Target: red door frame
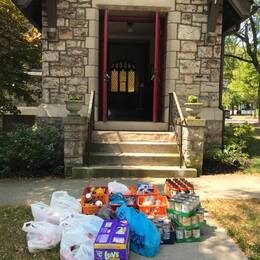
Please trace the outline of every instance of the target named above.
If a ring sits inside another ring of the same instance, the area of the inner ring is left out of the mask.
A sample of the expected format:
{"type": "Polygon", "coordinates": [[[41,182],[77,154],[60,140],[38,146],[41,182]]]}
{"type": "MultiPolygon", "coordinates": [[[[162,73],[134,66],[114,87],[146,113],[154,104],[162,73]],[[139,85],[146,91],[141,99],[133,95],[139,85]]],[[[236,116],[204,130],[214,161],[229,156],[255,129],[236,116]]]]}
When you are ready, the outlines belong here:
{"type": "Polygon", "coordinates": [[[102,62],[102,119],[103,121],[107,121],[107,56],[108,38],[108,9],[105,9],[104,11],[103,30],[103,43],[102,62]]]}
{"type": "Polygon", "coordinates": [[[160,47],[160,13],[158,12],[156,12],[155,17],[155,34],[154,53],[154,71],[153,80],[154,78],[153,87],[153,122],[157,122],[158,120],[158,103],[159,82],[160,60],[159,62],[160,55],[159,51],[160,47]]]}
{"type": "MultiPolygon", "coordinates": [[[[107,59],[108,37],[108,21],[121,22],[139,22],[150,23],[154,22],[154,19],[149,17],[143,17],[121,16],[111,16],[109,17],[108,13],[108,9],[104,9],[103,26],[103,39],[102,62],[102,76],[101,74],[102,80],[102,120],[107,122],[107,59]]],[[[158,122],[158,114],[159,108],[158,110],[159,100],[159,92],[160,58],[160,13],[156,11],[155,16],[155,31],[154,54],[154,75],[153,80],[154,78],[153,87],[153,113],[152,117],[154,122],[158,122]]]]}

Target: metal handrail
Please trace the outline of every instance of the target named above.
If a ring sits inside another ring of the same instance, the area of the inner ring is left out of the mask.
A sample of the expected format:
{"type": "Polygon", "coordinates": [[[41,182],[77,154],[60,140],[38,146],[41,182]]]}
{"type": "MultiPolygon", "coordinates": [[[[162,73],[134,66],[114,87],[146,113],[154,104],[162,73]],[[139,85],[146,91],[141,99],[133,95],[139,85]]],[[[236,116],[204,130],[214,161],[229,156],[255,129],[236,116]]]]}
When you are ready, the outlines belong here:
{"type": "Polygon", "coordinates": [[[85,161],[86,165],[89,165],[90,163],[90,158],[89,160],[90,154],[90,148],[92,141],[92,133],[94,129],[94,125],[95,103],[95,91],[91,91],[88,108],[87,119],[87,137],[85,151],[85,161]]]}
{"type": "Polygon", "coordinates": [[[179,151],[179,159],[180,157],[179,164],[181,169],[185,163],[183,152],[183,129],[187,124],[182,112],[181,108],[176,92],[171,92],[173,93],[169,93],[169,114],[168,131],[172,131],[175,132],[177,144],[179,151]]]}

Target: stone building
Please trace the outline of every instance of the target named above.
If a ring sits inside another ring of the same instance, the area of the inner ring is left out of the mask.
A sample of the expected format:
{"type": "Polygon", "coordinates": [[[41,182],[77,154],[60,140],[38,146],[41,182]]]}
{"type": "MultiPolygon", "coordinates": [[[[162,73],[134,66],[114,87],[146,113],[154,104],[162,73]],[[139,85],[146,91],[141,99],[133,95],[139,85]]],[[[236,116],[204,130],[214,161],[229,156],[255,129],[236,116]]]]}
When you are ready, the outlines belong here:
{"type": "Polygon", "coordinates": [[[62,119],[68,115],[64,101],[70,93],[79,93],[84,95],[86,105],[80,112],[82,116],[86,116],[91,91],[95,91],[95,114],[96,128],[104,130],[142,130],[167,131],[169,116],[169,93],[176,92],[184,113],[183,105],[189,95],[198,96],[203,105],[199,116],[206,121],[206,135],[208,143],[221,143],[222,136],[223,114],[221,100],[223,57],[223,40],[226,33],[236,29],[242,21],[250,16],[252,1],[246,0],[125,0],[15,0],[17,5],[42,32],[42,101],[37,110],[37,117],[45,120],[62,119]]]}

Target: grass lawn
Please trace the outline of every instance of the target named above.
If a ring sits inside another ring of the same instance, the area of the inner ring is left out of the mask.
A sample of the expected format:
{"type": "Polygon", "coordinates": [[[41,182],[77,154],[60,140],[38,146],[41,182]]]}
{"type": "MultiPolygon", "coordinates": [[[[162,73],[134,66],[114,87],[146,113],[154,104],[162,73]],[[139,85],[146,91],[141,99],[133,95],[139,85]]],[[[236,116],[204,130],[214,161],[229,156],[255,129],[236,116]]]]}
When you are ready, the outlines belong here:
{"type": "Polygon", "coordinates": [[[229,236],[230,236],[237,242],[239,246],[248,257],[251,260],[260,260],[260,199],[253,199],[249,200],[223,200],[207,201],[203,202],[203,206],[205,207],[207,211],[211,213],[218,223],[226,229],[229,236]]]}
{"type": "Polygon", "coordinates": [[[249,148],[249,152],[252,157],[251,163],[248,169],[244,170],[248,173],[256,173],[260,174],[260,129],[258,126],[256,129],[256,136],[254,141],[250,146],[249,148]]]}
{"type": "Polygon", "coordinates": [[[1,206],[0,209],[0,259],[7,260],[27,260],[31,259],[44,260],[55,260],[59,259],[59,246],[55,249],[47,251],[43,251],[39,253],[35,254],[30,254],[27,249],[26,234],[21,228],[25,222],[32,220],[31,209],[25,206],[14,207],[16,206],[9,207],[5,206],[1,206]]]}

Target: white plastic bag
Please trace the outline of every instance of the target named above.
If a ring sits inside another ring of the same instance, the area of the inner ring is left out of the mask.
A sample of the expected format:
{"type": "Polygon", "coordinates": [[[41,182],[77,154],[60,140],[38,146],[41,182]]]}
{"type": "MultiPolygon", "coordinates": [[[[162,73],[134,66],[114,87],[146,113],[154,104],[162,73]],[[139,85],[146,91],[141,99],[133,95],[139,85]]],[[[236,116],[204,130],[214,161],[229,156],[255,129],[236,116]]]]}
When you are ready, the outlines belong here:
{"type": "Polygon", "coordinates": [[[77,228],[67,228],[63,230],[61,243],[60,246],[60,256],[61,260],[94,260],[94,251],[93,242],[89,239],[86,236],[84,229],[83,229],[79,227],[77,228]]]}
{"type": "Polygon", "coordinates": [[[96,237],[103,223],[103,219],[94,215],[74,214],[72,214],[65,217],[65,218],[61,220],[60,225],[61,229],[64,230],[71,228],[71,229],[78,228],[82,229],[85,234],[85,237],[89,238],[94,244],[94,242],[96,237]]]}
{"type": "Polygon", "coordinates": [[[60,210],[53,208],[46,204],[42,202],[36,202],[32,204],[31,205],[32,214],[33,216],[35,221],[45,221],[54,224],[59,225],[60,221],[60,218],[66,213],[69,214],[69,212],[63,212],[60,210]],[[61,213],[65,213],[63,214],[61,213]]]}
{"type": "Polygon", "coordinates": [[[60,251],[60,256],[62,260],[83,260],[87,259],[90,260],[94,259],[94,243],[100,228],[102,227],[103,219],[94,215],[74,214],[70,214],[60,221],[60,226],[62,230],[62,237],[60,251]]]}
{"type": "Polygon", "coordinates": [[[43,250],[50,249],[54,247],[60,242],[61,238],[61,231],[59,226],[51,224],[52,223],[44,222],[31,221],[29,222],[24,223],[23,227],[23,231],[27,232],[27,239],[28,249],[30,253],[36,252],[38,250],[43,250]]]}
{"type": "Polygon", "coordinates": [[[81,212],[81,206],[79,201],[75,198],[71,196],[65,191],[55,191],[57,192],[53,192],[51,199],[50,205],[51,207],[60,209],[64,210],[68,210],[76,212],[81,212]]]}
{"type": "Polygon", "coordinates": [[[109,193],[121,193],[125,195],[125,194],[129,194],[130,192],[130,191],[127,186],[121,183],[116,182],[118,181],[112,181],[114,182],[109,182],[108,185],[108,189],[109,193]]]}

